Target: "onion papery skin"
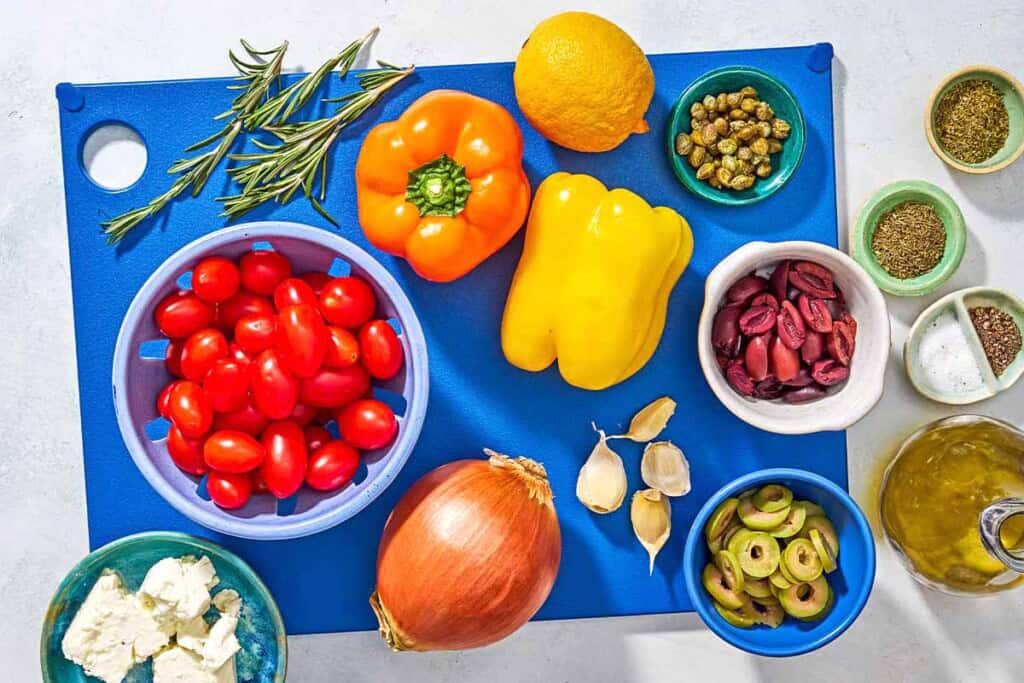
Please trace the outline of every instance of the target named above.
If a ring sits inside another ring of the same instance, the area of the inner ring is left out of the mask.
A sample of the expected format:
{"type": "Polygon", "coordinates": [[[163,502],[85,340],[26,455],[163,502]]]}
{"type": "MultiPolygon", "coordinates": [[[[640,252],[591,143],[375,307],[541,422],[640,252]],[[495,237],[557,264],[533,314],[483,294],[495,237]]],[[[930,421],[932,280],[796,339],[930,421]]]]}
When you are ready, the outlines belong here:
{"type": "Polygon", "coordinates": [[[488,451],[489,460],[459,460],[434,469],[410,487],[387,519],[378,552],[376,589],[370,600],[379,621],[381,635],[394,650],[462,650],[485,646],[498,641],[516,631],[532,617],[546,600],[557,576],[561,553],[560,531],[545,470],[540,464],[525,458],[514,459],[488,451]]]}

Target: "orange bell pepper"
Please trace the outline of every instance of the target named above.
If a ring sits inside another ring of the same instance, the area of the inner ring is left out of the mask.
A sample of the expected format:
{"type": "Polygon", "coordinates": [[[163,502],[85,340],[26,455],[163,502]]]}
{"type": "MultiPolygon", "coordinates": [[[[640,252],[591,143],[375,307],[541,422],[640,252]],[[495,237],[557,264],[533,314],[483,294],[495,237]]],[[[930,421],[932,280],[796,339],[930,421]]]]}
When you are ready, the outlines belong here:
{"type": "Polygon", "coordinates": [[[360,225],[369,241],[383,251],[406,258],[417,273],[428,280],[446,282],[460,278],[507,243],[523,225],[529,206],[530,186],[522,167],[523,142],[521,131],[511,115],[498,104],[461,91],[435,90],[414,101],[397,120],[380,124],[367,133],[356,164],[356,184],[360,225]]]}

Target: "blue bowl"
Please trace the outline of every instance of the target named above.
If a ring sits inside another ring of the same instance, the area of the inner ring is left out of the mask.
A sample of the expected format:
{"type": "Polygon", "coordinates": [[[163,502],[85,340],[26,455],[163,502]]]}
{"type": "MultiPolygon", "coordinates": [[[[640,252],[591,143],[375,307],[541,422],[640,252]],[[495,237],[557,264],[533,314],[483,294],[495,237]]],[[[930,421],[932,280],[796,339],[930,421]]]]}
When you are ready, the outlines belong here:
{"type": "MultiPolygon", "coordinates": [[[[276,603],[264,583],[244,561],[229,551],[204,539],[175,532],[148,532],[122,538],[98,549],[79,562],[60,584],[47,609],[41,633],[41,667],[45,683],[89,683],[98,680],[86,675],[80,666],[66,659],[62,653],[61,642],[72,620],[104,569],[112,569],[118,573],[129,590],[137,590],[151,566],[164,557],[209,556],[220,580],[213,593],[228,588],[236,590],[242,599],[242,608],[236,634],[242,647],[235,660],[239,683],[284,683],[286,674],[287,645],[285,628],[276,603]]],[[[152,680],[151,665],[147,663],[134,667],[125,681],[136,683],[152,680]]]]}
{"type": "Polygon", "coordinates": [[[689,531],[684,552],[684,572],[687,591],[695,609],[707,626],[726,642],[753,654],[778,657],[800,655],[820,648],[838,637],[852,624],[864,608],[872,589],[876,566],[875,547],[872,533],[863,513],[848,493],[829,480],[807,471],[785,468],[759,470],[737,479],[718,490],[702,507],[689,531]],[[838,570],[827,576],[834,593],[834,604],[825,619],[805,622],[789,617],[776,629],[757,625],[746,630],[728,624],[714,609],[711,598],[701,584],[701,572],[710,559],[704,536],[704,527],[710,516],[722,501],[743,491],[770,483],[782,484],[792,490],[797,498],[809,500],[821,506],[836,529],[839,539],[838,570]]]}

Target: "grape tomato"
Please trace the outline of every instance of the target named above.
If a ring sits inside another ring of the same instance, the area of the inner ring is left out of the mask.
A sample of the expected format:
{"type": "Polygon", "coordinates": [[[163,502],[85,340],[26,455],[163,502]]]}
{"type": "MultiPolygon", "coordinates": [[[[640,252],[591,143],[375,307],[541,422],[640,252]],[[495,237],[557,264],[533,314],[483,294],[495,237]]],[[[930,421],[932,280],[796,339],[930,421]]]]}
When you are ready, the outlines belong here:
{"type": "Polygon", "coordinates": [[[271,313],[246,314],[238,320],[234,327],[234,342],[248,353],[257,354],[274,346],[276,342],[278,323],[277,317],[271,313]]]}
{"type": "Polygon", "coordinates": [[[305,478],[307,463],[307,447],[304,433],[301,427],[293,421],[283,420],[269,424],[260,439],[265,453],[265,458],[261,467],[262,476],[270,492],[279,499],[287,498],[295,493],[301,486],[305,478]]]}
{"type": "Polygon", "coordinates": [[[253,488],[251,476],[247,474],[238,474],[214,471],[209,473],[206,485],[208,494],[213,502],[222,508],[231,510],[241,508],[250,500],[253,488]]]}
{"type": "Polygon", "coordinates": [[[219,413],[227,413],[242,409],[248,401],[249,387],[249,371],[245,365],[237,361],[226,358],[216,360],[204,378],[203,385],[210,397],[213,410],[219,413]]]}
{"type": "Polygon", "coordinates": [[[260,412],[272,419],[284,419],[291,414],[298,399],[299,389],[298,380],[284,367],[278,354],[274,349],[268,349],[260,354],[250,367],[250,383],[255,405],[260,412]]]}
{"type": "Polygon", "coordinates": [[[192,292],[182,290],[165,297],[157,306],[154,313],[154,318],[160,332],[171,339],[184,339],[199,330],[210,326],[214,322],[215,310],[214,306],[200,299],[192,292]]]}
{"type": "Polygon", "coordinates": [[[239,270],[235,263],[226,258],[218,256],[204,258],[193,268],[191,282],[193,292],[202,300],[211,303],[217,303],[225,301],[235,295],[238,291],[241,283],[239,270]]]}
{"type": "Polygon", "coordinates": [[[217,360],[226,357],[229,351],[227,339],[219,330],[212,328],[207,328],[193,333],[185,342],[181,356],[181,369],[186,378],[195,382],[201,382],[217,360]]]}
{"type": "Polygon", "coordinates": [[[168,411],[170,415],[170,419],[181,431],[186,436],[193,439],[203,437],[210,429],[213,422],[213,412],[211,400],[205,389],[195,382],[184,380],[177,383],[171,390],[168,401],[168,411]]]}
{"type": "Polygon", "coordinates": [[[278,252],[270,250],[256,250],[244,254],[239,262],[242,285],[251,292],[262,295],[271,295],[279,283],[290,277],[292,271],[290,261],[278,252]]]}
{"type": "Polygon", "coordinates": [[[351,332],[343,328],[335,326],[327,326],[327,348],[323,362],[324,366],[335,368],[341,368],[353,366],[358,362],[360,354],[359,342],[351,332]]]}
{"type": "Polygon", "coordinates": [[[333,491],[350,482],[359,466],[359,454],[354,448],[340,440],[332,440],[320,447],[310,454],[305,476],[306,482],[311,488],[321,491],[333,491]]]}
{"type": "Polygon", "coordinates": [[[318,307],[318,296],[307,282],[299,278],[292,277],[284,280],[278,284],[273,293],[273,303],[277,309],[281,310],[289,306],[301,304],[308,304],[314,307],[318,307]]]}
{"type": "Polygon", "coordinates": [[[203,457],[206,463],[211,469],[219,472],[240,473],[250,472],[261,465],[265,458],[264,446],[252,436],[244,432],[235,430],[220,430],[211,434],[205,441],[203,445],[203,457]]]}
{"type": "Polygon", "coordinates": [[[361,278],[354,276],[348,276],[333,279],[323,286],[320,296],[320,310],[324,318],[328,323],[351,329],[356,329],[372,317],[376,308],[376,297],[371,287],[361,278]]]}
{"type": "Polygon", "coordinates": [[[172,424],[168,432],[166,443],[168,453],[177,467],[187,474],[199,476],[206,473],[209,469],[203,457],[203,439],[193,439],[186,437],[176,425],[172,424]]]}
{"type": "Polygon", "coordinates": [[[338,427],[342,439],[347,443],[362,450],[370,450],[380,448],[391,442],[397,433],[397,421],[393,412],[387,404],[374,399],[361,399],[348,405],[337,414],[338,427]]]}
{"type": "Polygon", "coordinates": [[[217,322],[219,327],[227,331],[233,331],[238,321],[244,316],[258,314],[273,315],[274,311],[271,301],[267,298],[245,290],[240,290],[237,294],[219,305],[217,311],[217,322]]]}
{"type": "Polygon", "coordinates": [[[363,325],[359,332],[358,341],[362,364],[371,377],[380,380],[388,380],[395,376],[401,368],[404,361],[404,352],[400,341],[392,326],[383,320],[374,320],[363,325]]]}

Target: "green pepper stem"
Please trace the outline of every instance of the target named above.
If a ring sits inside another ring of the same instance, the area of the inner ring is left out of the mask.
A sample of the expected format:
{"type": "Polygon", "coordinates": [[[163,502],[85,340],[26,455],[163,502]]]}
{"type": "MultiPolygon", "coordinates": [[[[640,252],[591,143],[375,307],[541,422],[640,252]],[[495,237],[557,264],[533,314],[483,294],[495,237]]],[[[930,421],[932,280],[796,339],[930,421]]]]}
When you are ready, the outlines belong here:
{"type": "Polygon", "coordinates": [[[406,200],[416,206],[421,216],[456,216],[464,210],[466,202],[471,191],[471,185],[465,173],[465,168],[456,162],[445,153],[438,158],[409,171],[406,200]]]}

